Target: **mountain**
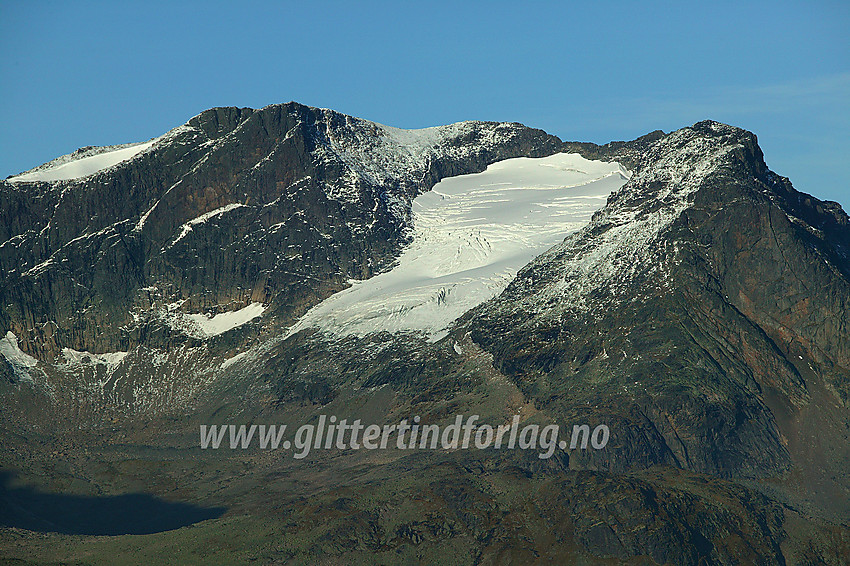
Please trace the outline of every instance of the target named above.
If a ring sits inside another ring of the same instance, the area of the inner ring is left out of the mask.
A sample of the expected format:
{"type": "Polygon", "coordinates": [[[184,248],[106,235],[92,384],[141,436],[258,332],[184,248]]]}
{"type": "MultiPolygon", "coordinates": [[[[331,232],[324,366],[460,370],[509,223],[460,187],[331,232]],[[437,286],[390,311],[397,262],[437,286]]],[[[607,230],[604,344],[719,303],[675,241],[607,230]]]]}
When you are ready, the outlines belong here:
{"type": "Polygon", "coordinates": [[[530,263],[500,296],[471,314],[463,327],[475,342],[494,354],[494,364],[531,396],[561,415],[591,402],[595,408],[582,410],[605,422],[624,422],[618,428],[628,432],[609,453],[596,453],[600,461],[582,463],[595,469],[624,470],[640,465],[668,464],[726,478],[770,477],[795,469],[800,489],[821,494],[820,503],[847,518],[847,403],[850,396],[848,334],[848,216],[838,207],[795,192],[789,183],[767,169],[753,134],[714,122],[703,122],[666,136],[644,154],[635,174],[587,226],[530,263]]]}
{"type": "Polygon", "coordinates": [[[0,367],[4,413],[0,462],[35,487],[4,486],[0,546],[23,560],[101,560],[128,555],[162,561],[178,543],[182,561],[401,563],[843,564],[850,553],[850,336],[847,331],[850,290],[850,224],[841,206],[803,194],[768,168],[753,133],[712,121],[605,145],[569,142],[519,124],[468,122],[422,130],[402,130],[291,102],[260,109],[216,108],[149,142],[79,150],[0,184],[0,367]],[[270,450],[201,450],[198,426],[212,424],[316,423],[321,414],[376,424],[414,418],[444,425],[472,413],[495,426],[519,415],[524,424],[607,425],[611,439],[603,449],[556,450],[550,459],[528,450],[317,450],[301,461],[270,450]],[[193,528],[65,529],[69,497],[86,497],[126,512],[124,496],[139,491],[226,514],[193,514],[193,528]],[[127,535],[148,532],[142,556],[127,535]],[[106,545],[92,536],[115,534],[106,545]]]}
{"type": "Polygon", "coordinates": [[[293,103],[258,110],[227,108],[208,110],[158,139],[129,149],[144,148],[129,159],[86,176],[50,182],[51,173],[83,161],[128,151],[121,148],[90,157],[91,149],[55,161],[65,164],[12,177],[2,186],[2,240],[3,306],[0,323],[24,340],[36,355],[54,355],[63,347],[96,352],[122,350],[156,338],[168,342],[169,332],[147,318],[151,311],[164,304],[184,300],[182,310],[235,309],[258,301],[286,321],[294,319],[313,303],[342,288],[350,278],[362,279],[386,266],[398,252],[410,223],[410,201],[445,176],[481,171],[488,164],[510,157],[546,155],[555,151],[557,138],[516,124],[468,123],[417,131],[401,130],[293,103]]]}

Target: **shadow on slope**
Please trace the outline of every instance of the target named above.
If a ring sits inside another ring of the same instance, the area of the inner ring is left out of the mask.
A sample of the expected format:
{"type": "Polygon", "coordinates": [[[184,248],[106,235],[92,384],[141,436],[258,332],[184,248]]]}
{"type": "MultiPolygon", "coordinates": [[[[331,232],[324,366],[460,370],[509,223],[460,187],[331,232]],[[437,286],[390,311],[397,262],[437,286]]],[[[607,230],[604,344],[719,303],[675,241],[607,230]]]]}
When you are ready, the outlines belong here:
{"type": "Polygon", "coordinates": [[[21,528],[33,531],[80,535],[136,535],[149,534],[171,530],[221,516],[227,509],[220,507],[206,508],[180,502],[169,502],[148,494],[138,493],[100,497],[44,492],[28,486],[12,486],[12,480],[15,474],[3,469],[0,473],[0,526],[21,528]]]}

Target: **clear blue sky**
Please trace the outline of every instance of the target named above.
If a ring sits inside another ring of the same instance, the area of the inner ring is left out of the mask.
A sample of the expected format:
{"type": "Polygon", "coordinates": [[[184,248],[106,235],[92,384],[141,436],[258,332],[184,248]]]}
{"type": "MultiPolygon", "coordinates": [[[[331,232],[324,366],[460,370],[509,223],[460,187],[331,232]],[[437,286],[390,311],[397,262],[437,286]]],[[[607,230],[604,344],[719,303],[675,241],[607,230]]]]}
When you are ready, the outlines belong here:
{"type": "Polygon", "coordinates": [[[633,138],[655,129],[670,131],[709,117],[749,129],[758,135],[769,166],[806,192],[850,205],[850,188],[846,172],[850,156],[850,3],[842,1],[786,2],[498,2],[434,3],[418,2],[243,2],[230,5],[213,2],[55,2],[2,0],[0,12],[0,177],[17,173],[82,146],[142,141],[159,135],[208,107],[226,105],[257,107],[290,100],[333,109],[386,124],[413,129],[468,119],[517,121],[549,131],[566,140],[606,141],[633,138]]]}

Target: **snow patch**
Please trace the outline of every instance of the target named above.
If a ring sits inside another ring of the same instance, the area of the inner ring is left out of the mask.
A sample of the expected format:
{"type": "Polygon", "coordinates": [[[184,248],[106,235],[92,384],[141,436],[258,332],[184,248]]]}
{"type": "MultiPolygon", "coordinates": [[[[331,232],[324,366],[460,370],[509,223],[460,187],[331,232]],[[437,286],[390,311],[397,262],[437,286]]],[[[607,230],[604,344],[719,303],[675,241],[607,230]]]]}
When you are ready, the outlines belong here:
{"type": "Polygon", "coordinates": [[[49,181],[70,180],[85,177],[118,164],[134,157],[138,154],[152,146],[157,140],[135,144],[118,149],[104,152],[63,162],[61,158],[53,162],[55,164],[42,168],[38,168],[29,172],[6,179],[11,182],[36,181],[49,181]]]}
{"type": "Polygon", "coordinates": [[[201,339],[213,337],[243,325],[263,314],[266,307],[261,303],[252,303],[238,310],[220,313],[213,316],[203,313],[187,314],[177,310],[184,301],[179,301],[166,306],[166,312],[160,314],[171,328],[201,339]]]}
{"type": "Polygon", "coordinates": [[[218,335],[242,325],[262,315],[266,308],[260,303],[251,303],[245,307],[235,311],[220,313],[214,316],[210,317],[204,314],[191,314],[186,316],[198,326],[205,335],[210,336],[218,335]]]}
{"type": "Polygon", "coordinates": [[[221,369],[225,369],[230,366],[242,359],[248,354],[248,351],[237,354],[234,356],[223,361],[221,365],[221,369]]]}
{"type": "MultiPolygon", "coordinates": [[[[422,331],[433,341],[444,336],[449,325],[467,311],[501,292],[515,276],[518,269],[574,231],[586,225],[593,213],[604,205],[608,196],[624,184],[629,175],[619,164],[587,160],[576,154],[558,154],[543,158],[516,158],[495,163],[481,173],[447,178],[414,200],[412,208],[414,225],[412,242],[404,249],[394,268],[367,280],[359,281],[315,306],[290,329],[290,334],[312,326],[334,335],[364,335],[376,332],[422,331]]],[[[428,146],[444,132],[419,131],[421,146],[428,146]]],[[[410,130],[394,135],[409,144],[410,130]]]]}
{"type": "MultiPolygon", "coordinates": [[[[246,205],[239,203],[233,203],[203,214],[200,216],[189,221],[181,226],[181,232],[171,243],[169,247],[174,245],[191,232],[194,226],[205,223],[208,220],[212,218],[223,214],[238,208],[245,207],[246,205]]],[[[140,231],[147,217],[147,212],[137,227],[137,231],[140,231]]]]}
{"type": "Polygon", "coordinates": [[[4,338],[0,339],[0,353],[12,366],[16,372],[26,373],[26,369],[37,366],[38,360],[19,349],[17,337],[12,331],[8,331],[4,338]]]}

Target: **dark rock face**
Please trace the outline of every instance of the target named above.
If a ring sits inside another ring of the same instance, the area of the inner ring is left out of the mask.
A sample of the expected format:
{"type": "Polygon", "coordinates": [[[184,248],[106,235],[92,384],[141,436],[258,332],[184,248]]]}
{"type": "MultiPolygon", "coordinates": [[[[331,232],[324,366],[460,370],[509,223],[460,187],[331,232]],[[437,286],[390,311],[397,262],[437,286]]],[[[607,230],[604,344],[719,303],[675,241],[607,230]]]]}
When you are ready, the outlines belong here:
{"type": "Polygon", "coordinates": [[[436,129],[423,139],[407,139],[395,130],[333,112],[290,103],[257,110],[245,108],[216,108],[203,113],[159,139],[149,151],[108,170],[76,181],[3,183],[0,193],[0,326],[18,334],[23,349],[39,357],[52,357],[63,347],[99,352],[126,350],[136,344],[180,341],[147,315],[152,307],[184,299],[183,311],[233,310],[254,301],[268,303],[283,321],[292,320],[312,304],[347,285],[348,278],[362,279],[386,267],[398,252],[409,226],[409,202],[445,176],[480,171],[492,162],[515,156],[541,156],[556,152],[560,142],[552,136],[517,124],[465,123],[436,129]]]}

